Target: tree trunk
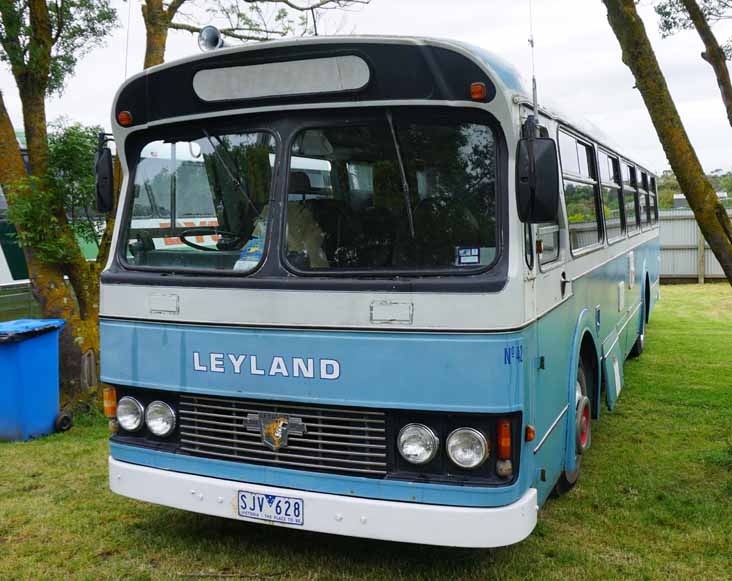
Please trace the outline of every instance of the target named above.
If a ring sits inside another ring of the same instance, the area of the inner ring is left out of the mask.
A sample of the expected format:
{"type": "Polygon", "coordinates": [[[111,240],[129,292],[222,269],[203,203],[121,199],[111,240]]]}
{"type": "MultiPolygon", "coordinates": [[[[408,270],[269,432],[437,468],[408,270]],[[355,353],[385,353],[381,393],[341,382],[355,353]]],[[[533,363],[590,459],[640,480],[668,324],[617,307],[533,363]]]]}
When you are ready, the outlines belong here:
{"type": "Polygon", "coordinates": [[[168,31],[167,24],[163,26],[146,27],[147,34],[146,41],[146,49],[144,63],[144,68],[146,69],[164,62],[165,53],[168,31]]]}
{"type": "Polygon", "coordinates": [[[25,132],[27,143],[30,171],[31,175],[41,178],[45,178],[48,166],[48,149],[47,126],[45,108],[45,87],[36,87],[33,81],[23,80],[19,85],[25,132]]]}
{"type": "Polygon", "coordinates": [[[144,68],[146,69],[164,62],[165,52],[169,25],[174,14],[170,15],[163,5],[162,0],[146,0],[142,8],[142,12],[146,30],[146,48],[144,62],[144,68]]]}
{"type": "Polygon", "coordinates": [[[26,172],[18,145],[13,126],[8,113],[4,104],[4,97],[0,90],[0,183],[6,189],[11,188],[13,183],[22,182],[26,177],[26,172]]]}
{"type": "Polygon", "coordinates": [[[608,12],[608,19],[622,50],[622,58],[633,74],[668,160],[686,197],[704,236],[721,265],[728,280],[732,283],[732,224],[714,189],[706,178],[702,167],[689,139],[674,103],[641,19],[636,10],[635,0],[603,0],[608,12]]]}
{"type": "Polygon", "coordinates": [[[702,58],[713,68],[730,126],[732,126],[732,86],[725,53],[719,44],[696,0],[682,0],[692,22],[705,46],[705,51],[701,53],[702,58]]]}

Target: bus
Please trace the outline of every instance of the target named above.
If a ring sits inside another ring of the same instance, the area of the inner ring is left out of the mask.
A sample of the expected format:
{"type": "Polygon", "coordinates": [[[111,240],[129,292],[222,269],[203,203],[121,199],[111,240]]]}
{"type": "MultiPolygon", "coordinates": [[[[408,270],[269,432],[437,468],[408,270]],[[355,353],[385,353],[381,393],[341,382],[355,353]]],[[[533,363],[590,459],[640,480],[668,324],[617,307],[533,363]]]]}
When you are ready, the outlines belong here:
{"type": "Polygon", "coordinates": [[[38,305],[32,294],[25,257],[18,243],[16,230],[13,224],[8,220],[7,211],[7,202],[1,186],[0,189],[0,322],[14,319],[38,316],[40,312],[38,305]]]}
{"type": "MultiPolygon", "coordinates": [[[[20,245],[16,228],[9,218],[8,200],[0,184],[0,322],[24,318],[41,317],[41,308],[33,293],[26,258],[20,245]]],[[[98,253],[98,245],[78,235],[77,240],[84,255],[87,260],[95,260],[98,253]]],[[[19,134],[20,153],[27,172],[29,170],[28,152],[25,143],[24,134],[19,134]]],[[[95,226],[100,236],[104,228],[104,222],[95,217],[95,226]]],[[[79,218],[71,209],[67,214],[70,223],[79,218]]],[[[93,212],[93,208],[81,212],[85,217],[93,212]]]]}
{"type": "MultiPolygon", "coordinates": [[[[218,50],[154,67],[125,81],[114,99],[111,123],[124,174],[111,255],[101,278],[101,369],[111,416],[109,480],[113,493],[163,506],[290,529],[440,546],[493,547],[520,542],[535,528],[539,511],[552,492],[568,492],[578,480],[595,422],[614,408],[624,384],[624,361],[644,350],[647,325],[660,292],[656,177],[591,126],[550,107],[535,107],[530,90],[513,67],[488,51],[460,42],[420,38],[348,36],[293,39],[218,50]],[[151,199],[158,197],[166,222],[151,223],[151,199]]],[[[100,207],[111,208],[109,187],[99,187],[100,207]]],[[[100,184],[111,183],[102,164],[100,184]]]]}

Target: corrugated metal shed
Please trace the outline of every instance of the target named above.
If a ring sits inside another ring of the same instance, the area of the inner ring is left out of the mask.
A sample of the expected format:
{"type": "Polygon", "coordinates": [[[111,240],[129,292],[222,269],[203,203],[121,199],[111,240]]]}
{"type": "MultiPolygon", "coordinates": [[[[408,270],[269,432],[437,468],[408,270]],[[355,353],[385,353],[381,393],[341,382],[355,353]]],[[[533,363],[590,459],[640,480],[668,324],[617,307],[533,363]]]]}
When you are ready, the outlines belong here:
{"type": "MultiPolygon", "coordinates": [[[[685,278],[702,280],[706,278],[724,278],[724,274],[720,265],[707,245],[704,241],[704,270],[700,274],[700,244],[703,240],[692,211],[688,209],[667,209],[659,211],[661,256],[661,276],[666,279],[685,278]]],[[[728,211],[731,217],[732,211],[728,211]]]]}

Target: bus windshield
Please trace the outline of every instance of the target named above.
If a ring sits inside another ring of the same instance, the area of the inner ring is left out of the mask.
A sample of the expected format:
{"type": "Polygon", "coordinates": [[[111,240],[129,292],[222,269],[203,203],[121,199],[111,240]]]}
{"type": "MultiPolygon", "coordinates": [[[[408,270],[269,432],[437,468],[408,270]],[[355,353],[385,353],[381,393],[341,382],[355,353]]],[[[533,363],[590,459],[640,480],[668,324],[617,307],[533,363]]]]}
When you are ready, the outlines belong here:
{"type": "Polygon", "coordinates": [[[495,184],[496,155],[493,131],[488,126],[477,123],[433,120],[427,121],[386,116],[363,123],[336,124],[303,130],[295,135],[291,151],[287,210],[289,231],[286,243],[288,260],[293,267],[307,271],[362,270],[464,269],[491,265],[496,255],[495,184]],[[319,163],[327,179],[313,179],[313,172],[302,169],[319,163]],[[296,234],[291,230],[302,223],[296,234]]]}
{"type": "Polygon", "coordinates": [[[263,131],[220,135],[201,130],[192,139],[150,141],[142,149],[133,174],[132,191],[123,256],[128,265],[152,268],[230,271],[243,275],[255,272],[262,261],[265,248],[279,252],[290,271],[329,274],[353,272],[418,273],[468,273],[487,268],[496,258],[496,150],[494,129],[464,114],[382,113],[351,117],[333,116],[321,124],[307,120],[287,131],[276,127],[288,149],[285,164],[274,181],[277,185],[272,198],[273,170],[278,152],[274,135],[263,131]],[[269,218],[281,220],[280,239],[267,244],[269,218]],[[269,201],[282,197],[275,206],[269,201]]]}
{"type": "Polygon", "coordinates": [[[153,140],[144,147],[134,173],[132,206],[124,259],[131,265],[161,267],[251,271],[260,263],[266,236],[265,217],[268,209],[275,156],[275,140],[270,134],[258,132],[237,134],[213,135],[204,132],[201,138],[174,142],[153,140]]]}

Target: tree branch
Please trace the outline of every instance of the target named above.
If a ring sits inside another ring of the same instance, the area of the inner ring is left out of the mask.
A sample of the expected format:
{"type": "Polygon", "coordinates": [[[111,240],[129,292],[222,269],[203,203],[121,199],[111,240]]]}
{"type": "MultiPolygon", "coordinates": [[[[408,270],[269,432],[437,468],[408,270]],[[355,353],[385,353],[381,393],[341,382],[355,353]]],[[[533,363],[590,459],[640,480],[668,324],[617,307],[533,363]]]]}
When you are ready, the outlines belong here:
{"type": "MultiPolygon", "coordinates": [[[[287,31],[272,30],[268,29],[246,28],[252,32],[261,34],[257,35],[250,35],[243,32],[244,29],[228,28],[223,28],[218,31],[223,35],[245,41],[259,41],[268,39],[272,35],[283,36],[287,31]]],[[[169,28],[177,30],[186,31],[192,34],[196,34],[200,32],[202,28],[197,26],[178,22],[171,22],[169,28]]]]}
{"type": "Polygon", "coordinates": [[[173,18],[179,9],[186,0],[172,0],[168,6],[166,10],[166,14],[169,20],[172,22],[173,18]]]}
{"type": "Polygon", "coordinates": [[[702,10],[695,0],[681,0],[684,5],[695,28],[705,46],[705,50],[701,55],[704,60],[709,63],[715,74],[717,82],[726,111],[728,122],[732,127],[732,86],[725,53],[719,44],[708,23],[702,10]]]}
{"type": "Polygon", "coordinates": [[[705,175],[700,162],[687,134],[641,19],[637,12],[635,0],[603,0],[608,12],[608,21],[620,45],[623,61],[632,73],[670,165],[703,233],[724,271],[728,280],[732,285],[732,243],[725,232],[732,229],[725,211],[722,224],[716,210],[721,205],[711,184],[705,175]]]}
{"type": "Polygon", "coordinates": [[[64,0],[61,0],[55,4],[56,10],[57,25],[56,29],[56,33],[54,34],[52,44],[55,45],[60,38],[64,28],[65,23],[64,20],[64,0]]]}
{"type": "Polygon", "coordinates": [[[322,8],[332,4],[332,7],[343,8],[350,5],[358,4],[365,5],[369,4],[371,0],[318,0],[304,5],[295,3],[291,0],[244,0],[244,3],[249,4],[261,4],[265,3],[282,4],[294,10],[302,12],[308,12],[314,9],[322,8]]]}

